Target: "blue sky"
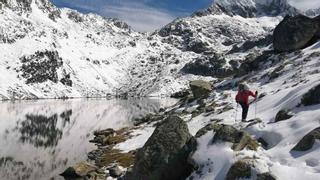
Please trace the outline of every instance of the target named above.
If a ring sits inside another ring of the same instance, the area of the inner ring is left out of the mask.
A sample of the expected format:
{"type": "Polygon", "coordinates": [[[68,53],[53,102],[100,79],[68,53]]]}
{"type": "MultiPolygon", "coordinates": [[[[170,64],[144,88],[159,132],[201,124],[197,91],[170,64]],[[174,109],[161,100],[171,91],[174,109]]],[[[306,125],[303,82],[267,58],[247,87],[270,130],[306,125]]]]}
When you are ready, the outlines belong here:
{"type": "MultiPolygon", "coordinates": [[[[138,31],[153,31],[163,26],[178,17],[181,17],[189,15],[197,10],[206,8],[211,5],[213,0],[145,0],[50,0],[59,7],[66,7],[78,10],[78,11],[87,13],[90,12],[96,13],[106,17],[111,17],[120,19],[128,23],[134,29],[138,31]]],[[[316,8],[320,6],[320,0],[288,0],[290,3],[300,9],[316,8]]]]}

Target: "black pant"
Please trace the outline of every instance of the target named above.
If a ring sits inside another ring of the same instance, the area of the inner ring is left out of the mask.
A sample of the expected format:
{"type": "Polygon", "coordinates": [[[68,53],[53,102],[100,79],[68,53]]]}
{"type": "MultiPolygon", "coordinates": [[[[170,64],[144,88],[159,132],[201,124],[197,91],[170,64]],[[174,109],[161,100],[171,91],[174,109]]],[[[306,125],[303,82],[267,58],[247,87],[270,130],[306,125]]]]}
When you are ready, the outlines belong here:
{"type": "Polygon", "coordinates": [[[245,121],[246,120],[249,108],[249,105],[245,104],[247,103],[240,102],[239,104],[241,105],[242,109],[242,121],[245,121]]]}

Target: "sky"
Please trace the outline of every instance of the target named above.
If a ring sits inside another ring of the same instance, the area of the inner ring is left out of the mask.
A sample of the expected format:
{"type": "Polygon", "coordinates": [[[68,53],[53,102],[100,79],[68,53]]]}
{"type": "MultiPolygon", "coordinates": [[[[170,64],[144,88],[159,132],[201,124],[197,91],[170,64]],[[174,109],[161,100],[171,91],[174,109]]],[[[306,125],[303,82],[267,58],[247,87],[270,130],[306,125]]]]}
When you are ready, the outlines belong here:
{"type": "MultiPolygon", "coordinates": [[[[206,8],[211,5],[213,0],[50,0],[59,7],[66,7],[70,8],[75,9],[81,12],[88,13],[90,12],[99,14],[106,17],[117,18],[124,21],[128,24],[135,30],[143,32],[149,31],[153,31],[162,27],[178,17],[182,17],[187,16],[198,10],[206,8]]],[[[302,10],[313,8],[320,8],[320,0],[288,0],[291,4],[302,10]]]]}

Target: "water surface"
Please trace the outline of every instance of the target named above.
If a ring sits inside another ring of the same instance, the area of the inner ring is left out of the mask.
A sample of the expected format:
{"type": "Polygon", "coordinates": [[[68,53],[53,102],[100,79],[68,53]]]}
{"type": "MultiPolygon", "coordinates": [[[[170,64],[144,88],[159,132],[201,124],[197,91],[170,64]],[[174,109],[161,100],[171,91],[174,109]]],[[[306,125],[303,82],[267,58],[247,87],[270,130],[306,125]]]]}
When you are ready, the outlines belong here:
{"type": "Polygon", "coordinates": [[[66,167],[83,160],[87,160],[87,153],[94,149],[94,145],[89,143],[89,140],[93,138],[92,131],[110,128],[118,129],[124,127],[131,126],[133,118],[139,117],[151,112],[156,112],[162,107],[172,105],[176,101],[171,99],[137,99],[121,100],[115,99],[111,100],[101,99],[75,99],[73,100],[49,100],[31,101],[9,102],[0,102],[0,179],[12,180],[27,179],[37,180],[40,179],[62,179],[59,175],[66,167]]]}

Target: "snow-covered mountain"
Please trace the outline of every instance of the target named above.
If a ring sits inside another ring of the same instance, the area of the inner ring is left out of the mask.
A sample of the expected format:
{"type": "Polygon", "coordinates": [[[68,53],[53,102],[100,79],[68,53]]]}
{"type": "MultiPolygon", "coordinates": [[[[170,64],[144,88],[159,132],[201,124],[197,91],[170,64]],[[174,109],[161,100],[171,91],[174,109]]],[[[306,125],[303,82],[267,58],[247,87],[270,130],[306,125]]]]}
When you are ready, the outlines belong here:
{"type": "Polygon", "coordinates": [[[212,80],[216,77],[224,77],[233,73],[249,52],[258,52],[271,43],[271,34],[274,28],[285,14],[294,14],[299,12],[290,6],[285,0],[240,0],[236,1],[216,0],[209,9],[196,13],[190,17],[178,19],[156,32],[146,34],[132,31],[129,26],[119,20],[104,18],[94,14],[82,14],[70,9],[64,8],[60,9],[51,4],[48,0],[2,0],[0,11],[0,47],[2,54],[0,65],[2,76],[0,76],[0,93],[1,99],[17,99],[40,98],[104,96],[108,94],[125,94],[139,96],[151,96],[168,95],[186,87],[189,80],[199,78],[212,80]],[[210,73],[200,74],[196,70],[192,70],[193,63],[208,64],[210,73]],[[205,77],[196,75],[210,75],[205,77]]]}
{"type": "Polygon", "coordinates": [[[319,16],[320,14],[320,8],[316,9],[310,9],[304,12],[307,16],[314,17],[319,16]]]}

